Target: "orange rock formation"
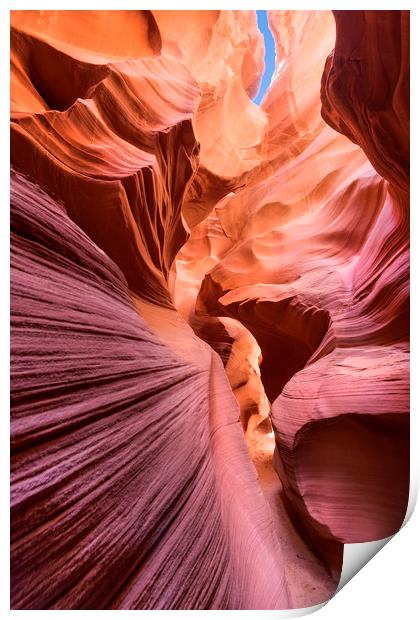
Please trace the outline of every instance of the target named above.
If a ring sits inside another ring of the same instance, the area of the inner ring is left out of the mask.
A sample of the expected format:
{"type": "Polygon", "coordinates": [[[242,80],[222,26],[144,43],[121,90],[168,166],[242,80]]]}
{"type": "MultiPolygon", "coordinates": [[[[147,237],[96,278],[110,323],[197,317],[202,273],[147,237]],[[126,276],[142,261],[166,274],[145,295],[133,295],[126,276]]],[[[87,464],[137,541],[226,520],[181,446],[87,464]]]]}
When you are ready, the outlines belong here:
{"type": "Polygon", "coordinates": [[[344,543],[374,540],[396,533],[404,518],[408,493],[408,205],[408,74],[408,13],[399,11],[268,11],[277,51],[277,71],[260,108],[252,102],[264,68],[264,47],[254,11],[103,11],[13,11],[11,18],[12,300],[12,607],[23,609],[281,609],[309,606],[329,599],[338,584],[344,543]]]}

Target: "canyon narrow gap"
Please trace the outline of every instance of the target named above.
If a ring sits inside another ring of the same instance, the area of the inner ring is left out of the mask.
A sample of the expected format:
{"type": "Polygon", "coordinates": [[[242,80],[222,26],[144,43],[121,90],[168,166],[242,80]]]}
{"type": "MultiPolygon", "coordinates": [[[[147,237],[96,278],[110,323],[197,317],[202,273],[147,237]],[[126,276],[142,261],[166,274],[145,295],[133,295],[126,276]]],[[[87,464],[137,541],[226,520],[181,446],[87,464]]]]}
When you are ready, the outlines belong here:
{"type": "Polygon", "coordinates": [[[273,74],[267,77],[268,48],[254,11],[11,11],[11,605],[13,609],[292,609],[312,606],[332,598],[340,579],[344,544],[380,540],[397,532],[404,521],[409,491],[409,11],[266,11],[268,29],[274,41],[273,74]]]}

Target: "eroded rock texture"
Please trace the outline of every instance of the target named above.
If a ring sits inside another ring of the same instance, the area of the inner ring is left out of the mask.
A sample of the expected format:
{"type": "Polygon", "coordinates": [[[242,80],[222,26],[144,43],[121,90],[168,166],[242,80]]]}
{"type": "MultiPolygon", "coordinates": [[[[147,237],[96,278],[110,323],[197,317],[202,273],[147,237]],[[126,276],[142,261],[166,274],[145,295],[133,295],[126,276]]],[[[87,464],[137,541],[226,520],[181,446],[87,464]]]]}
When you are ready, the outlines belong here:
{"type": "Polygon", "coordinates": [[[277,72],[261,107],[252,103],[263,69],[263,42],[254,11],[19,11],[11,16],[12,300],[12,482],[12,608],[31,609],[280,609],[309,606],[329,599],[339,581],[343,543],[376,540],[396,532],[404,519],[408,493],[408,73],[408,15],[401,11],[269,11],[269,21],[277,46],[277,72]]]}

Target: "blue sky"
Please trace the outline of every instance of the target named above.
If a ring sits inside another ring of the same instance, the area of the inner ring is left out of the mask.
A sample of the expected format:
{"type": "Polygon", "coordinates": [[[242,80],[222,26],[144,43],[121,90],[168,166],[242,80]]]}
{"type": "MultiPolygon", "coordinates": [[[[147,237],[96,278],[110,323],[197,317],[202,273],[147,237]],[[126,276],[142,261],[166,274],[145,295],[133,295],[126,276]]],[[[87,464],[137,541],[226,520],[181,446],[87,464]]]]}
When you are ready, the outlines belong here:
{"type": "Polygon", "coordinates": [[[267,10],[256,10],[257,16],[258,26],[264,37],[265,47],[265,68],[258,93],[253,100],[256,104],[260,104],[271,82],[275,69],[276,59],[274,38],[269,28],[268,23],[267,10]]]}

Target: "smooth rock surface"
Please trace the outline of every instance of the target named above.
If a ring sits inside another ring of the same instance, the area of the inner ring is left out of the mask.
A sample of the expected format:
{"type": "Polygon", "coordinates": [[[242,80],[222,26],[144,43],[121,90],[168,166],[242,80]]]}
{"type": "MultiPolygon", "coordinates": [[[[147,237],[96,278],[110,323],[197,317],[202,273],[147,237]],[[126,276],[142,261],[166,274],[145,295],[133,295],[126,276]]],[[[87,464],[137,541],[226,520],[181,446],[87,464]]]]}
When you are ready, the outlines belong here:
{"type": "Polygon", "coordinates": [[[11,321],[11,437],[12,609],[285,609],[315,605],[332,597],[340,577],[343,543],[381,539],[397,531],[404,518],[408,497],[409,429],[409,170],[408,11],[269,11],[269,23],[276,43],[277,69],[261,107],[252,102],[264,69],[263,41],[254,11],[13,11],[11,15],[11,160],[12,164],[11,321]]]}

